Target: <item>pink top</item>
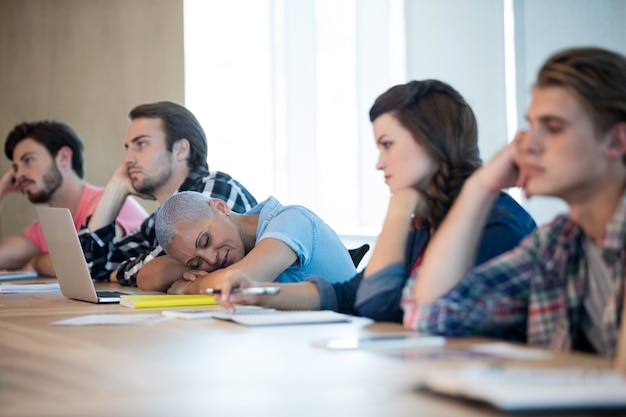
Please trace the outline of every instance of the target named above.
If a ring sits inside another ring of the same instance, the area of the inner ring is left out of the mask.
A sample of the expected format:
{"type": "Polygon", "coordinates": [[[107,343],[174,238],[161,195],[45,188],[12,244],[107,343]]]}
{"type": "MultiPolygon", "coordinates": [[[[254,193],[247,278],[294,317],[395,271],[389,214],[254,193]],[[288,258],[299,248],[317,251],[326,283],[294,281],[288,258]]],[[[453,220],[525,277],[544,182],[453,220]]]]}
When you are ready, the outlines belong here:
{"type": "MultiPolygon", "coordinates": [[[[131,198],[127,198],[116,220],[126,234],[137,230],[148,214],[138,202],[131,198]]],[[[74,223],[77,231],[86,221],[88,216],[94,211],[98,201],[104,191],[104,188],[85,183],[77,211],[74,216],[74,223]]],[[[48,252],[48,250],[39,221],[35,219],[23,232],[26,237],[33,242],[38,249],[42,252],[48,252]]]]}

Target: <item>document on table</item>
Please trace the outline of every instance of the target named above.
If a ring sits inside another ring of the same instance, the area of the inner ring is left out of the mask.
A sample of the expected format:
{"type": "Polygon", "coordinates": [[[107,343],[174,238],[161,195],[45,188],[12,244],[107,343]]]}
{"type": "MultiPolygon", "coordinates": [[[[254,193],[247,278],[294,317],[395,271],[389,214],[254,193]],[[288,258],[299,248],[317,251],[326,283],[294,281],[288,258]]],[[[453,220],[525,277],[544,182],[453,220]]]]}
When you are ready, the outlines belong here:
{"type": "Polygon", "coordinates": [[[422,335],[412,332],[404,332],[400,333],[396,333],[338,338],[312,342],[313,346],[336,350],[362,349],[363,350],[398,350],[420,348],[436,348],[443,347],[446,341],[444,337],[440,336],[428,336],[422,335]]]}
{"type": "Polygon", "coordinates": [[[60,292],[60,287],[58,282],[53,282],[51,283],[4,283],[0,284],[0,293],[8,294],[9,293],[26,293],[49,292],[60,292]]]}
{"type": "Polygon", "coordinates": [[[98,314],[81,316],[54,322],[51,324],[61,326],[77,326],[112,325],[149,325],[159,323],[166,320],[169,320],[169,318],[157,313],[151,314],[98,314]]]}
{"type": "Polygon", "coordinates": [[[250,326],[292,325],[299,324],[345,323],[351,321],[349,316],[332,311],[325,310],[317,311],[277,311],[270,312],[261,312],[257,313],[250,311],[243,313],[236,313],[232,314],[226,313],[214,313],[212,318],[232,321],[240,324],[250,326]]]}
{"type": "Polygon", "coordinates": [[[504,358],[526,360],[541,360],[550,359],[553,355],[548,351],[539,349],[535,349],[523,346],[517,346],[501,342],[497,342],[493,343],[488,343],[475,345],[470,348],[472,351],[504,358]]]}
{"type": "MultiPolygon", "coordinates": [[[[200,319],[213,318],[214,314],[219,313],[223,313],[228,314],[227,310],[219,306],[210,306],[205,308],[185,309],[179,309],[163,310],[162,313],[164,316],[176,318],[189,319],[200,319]]],[[[277,310],[271,308],[264,308],[256,306],[237,306],[237,314],[255,314],[273,312],[277,310]]]]}

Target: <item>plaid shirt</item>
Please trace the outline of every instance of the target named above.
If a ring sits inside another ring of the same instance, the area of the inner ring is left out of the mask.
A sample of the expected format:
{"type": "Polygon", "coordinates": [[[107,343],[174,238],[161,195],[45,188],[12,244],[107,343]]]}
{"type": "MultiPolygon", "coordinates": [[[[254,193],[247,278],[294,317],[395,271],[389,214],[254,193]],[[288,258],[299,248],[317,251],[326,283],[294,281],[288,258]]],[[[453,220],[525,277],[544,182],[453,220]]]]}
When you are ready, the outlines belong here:
{"type": "MultiPolygon", "coordinates": [[[[78,234],[93,280],[108,280],[110,273],[117,268],[117,279],[123,285],[136,286],[136,276],[145,263],[156,257],[164,254],[156,239],[155,226],[156,211],[146,218],[138,230],[115,241],[115,222],[95,231],[90,231],[84,224],[78,234]]],[[[200,168],[191,172],[178,191],[197,191],[214,198],[219,198],[225,201],[233,211],[243,213],[256,205],[256,200],[242,185],[227,174],[218,171],[212,172],[200,168]]]]}
{"type": "MultiPolygon", "coordinates": [[[[585,295],[588,269],[583,246],[584,232],[566,215],[561,215],[522,241],[517,248],[473,269],[459,284],[448,293],[430,304],[418,304],[412,298],[412,287],[407,285],[403,294],[404,322],[406,327],[422,332],[454,336],[484,334],[494,329],[522,323],[527,324],[527,339],[529,344],[559,350],[580,350],[588,346],[582,327],[584,313],[583,300],[585,295]]],[[[626,259],[626,197],[625,193],[599,244],[605,262],[615,280],[612,294],[604,310],[602,333],[610,356],[614,356],[619,335],[620,313],[626,299],[625,271],[626,259]]]]}

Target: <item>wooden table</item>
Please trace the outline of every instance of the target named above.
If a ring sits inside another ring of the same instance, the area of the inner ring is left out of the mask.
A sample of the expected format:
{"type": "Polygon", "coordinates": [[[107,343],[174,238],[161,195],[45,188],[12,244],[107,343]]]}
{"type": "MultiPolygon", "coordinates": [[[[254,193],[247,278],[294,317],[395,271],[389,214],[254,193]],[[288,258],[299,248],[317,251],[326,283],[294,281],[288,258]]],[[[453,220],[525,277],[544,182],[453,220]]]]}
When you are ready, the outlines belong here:
{"type": "MultiPolygon", "coordinates": [[[[285,326],[250,328],[213,319],[195,320],[174,319],[149,326],[90,326],[72,327],[50,325],[55,321],[88,314],[100,314],[160,312],[160,309],[135,310],[117,305],[99,305],[66,299],[59,293],[0,294],[0,416],[299,416],[473,416],[500,415],[497,411],[487,407],[415,391],[421,373],[432,367],[457,366],[465,361],[407,360],[367,351],[334,351],[313,347],[312,342],[336,337],[402,331],[401,325],[387,323],[375,323],[359,318],[348,324],[285,326]]],[[[611,367],[610,362],[595,356],[575,354],[556,355],[550,366],[611,367]]],[[[446,349],[493,341],[476,339],[460,339],[447,341],[446,349]]],[[[101,284],[98,289],[117,288],[116,284],[101,284]]],[[[547,366],[533,361],[527,366],[547,366]]]]}

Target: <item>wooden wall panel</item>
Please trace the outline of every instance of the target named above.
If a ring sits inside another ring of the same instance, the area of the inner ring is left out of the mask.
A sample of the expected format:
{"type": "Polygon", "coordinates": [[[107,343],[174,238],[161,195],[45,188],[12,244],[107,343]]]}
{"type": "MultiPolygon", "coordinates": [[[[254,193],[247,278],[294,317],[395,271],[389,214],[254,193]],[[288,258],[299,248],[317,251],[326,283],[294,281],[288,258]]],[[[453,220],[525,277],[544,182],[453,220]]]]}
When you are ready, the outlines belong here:
{"type": "MultiPolygon", "coordinates": [[[[53,118],[66,122],[78,132],[85,144],[86,180],[103,186],[121,161],[128,110],[140,103],[165,99],[184,103],[183,0],[0,0],[0,136],[2,144],[0,171],[4,172],[11,165],[4,155],[4,139],[14,125],[23,121],[53,118]]],[[[18,233],[35,217],[34,208],[22,195],[15,195],[7,199],[0,214],[0,237],[18,233]]],[[[147,202],[146,207],[152,211],[157,205],[147,202]]]]}

